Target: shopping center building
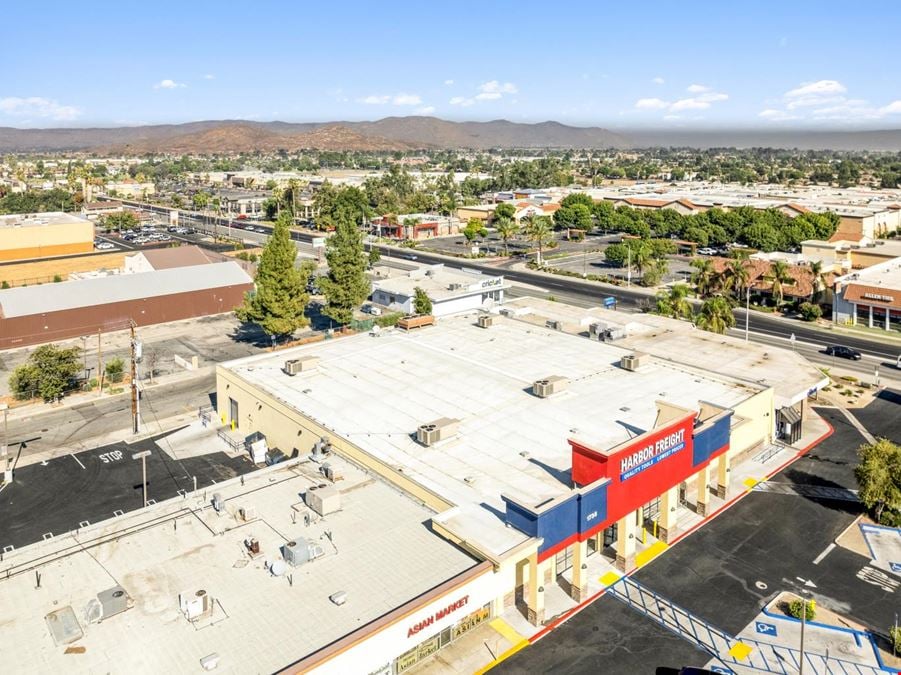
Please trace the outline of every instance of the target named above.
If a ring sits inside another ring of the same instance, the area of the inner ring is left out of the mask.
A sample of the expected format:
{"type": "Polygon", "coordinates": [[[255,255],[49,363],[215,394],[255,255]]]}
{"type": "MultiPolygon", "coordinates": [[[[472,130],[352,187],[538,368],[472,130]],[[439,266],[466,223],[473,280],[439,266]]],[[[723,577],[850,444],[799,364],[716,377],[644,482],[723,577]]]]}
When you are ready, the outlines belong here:
{"type": "MultiPolygon", "coordinates": [[[[776,425],[774,387],[769,383],[732,376],[565,332],[555,321],[536,324],[520,317],[474,312],[440,319],[438,325],[409,334],[396,330],[341,338],[219,365],[216,375],[220,420],[243,434],[261,433],[288,456],[305,456],[326,438],[334,453],[390,483],[434,511],[429,530],[488,566],[483,584],[495,594],[484,604],[490,617],[519,608],[534,626],[545,621],[545,595],[555,583],[576,600],[586,599],[588,567],[595,555],[622,571],[633,568],[638,546],[676,538],[680,511],[705,515],[712,497],[727,498],[732,464],[771,445],[776,425]]],[[[424,644],[439,639],[443,624],[429,616],[407,628],[424,644]]],[[[334,655],[326,651],[308,656],[304,663],[331,672],[334,655]]],[[[469,590],[465,583],[444,599],[453,608],[469,590]]],[[[413,648],[398,640],[393,668],[400,673],[398,660],[413,648]]]]}
{"type": "Polygon", "coordinates": [[[833,322],[843,325],[854,325],[887,330],[901,331],[901,258],[896,258],[851,273],[836,279],[833,309],[833,322]]]}

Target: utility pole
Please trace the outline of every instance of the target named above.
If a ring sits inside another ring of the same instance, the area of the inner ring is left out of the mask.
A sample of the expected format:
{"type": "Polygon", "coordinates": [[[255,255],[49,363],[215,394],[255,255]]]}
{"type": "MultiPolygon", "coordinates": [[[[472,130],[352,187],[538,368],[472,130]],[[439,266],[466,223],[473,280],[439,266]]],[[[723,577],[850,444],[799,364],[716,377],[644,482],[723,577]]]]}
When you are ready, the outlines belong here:
{"type": "Polygon", "coordinates": [[[804,671],[805,653],[804,648],[806,617],[808,605],[808,601],[802,597],[801,627],[800,646],[800,656],[799,675],[803,675],[804,671]]]}
{"type": "Polygon", "coordinates": [[[627,286],[630,287],[631,285],[631,247],[627,245],[627,286]]]}
{"type": "Polygon", "coordinates": [[[132,454],[132,460],[142,459],[142,477],[143,499],[143,507],[148,506],[147,493],[146,462],[146,459],[151,453],[151,451],[147,450],[132,454]]]}
{"type": "Polygon", "coordinates": [[[745,342],[747,343],[749,340],[749,313],[750,291],[750,283],[746,288],[746,305],[745,328],[745,342]]]}
{"type": "Polygon", "coordinates": [[[139,433],[139,402],[137,372],[137,362],[141,356],[139,354],[140,346],[136,338],[134,321],[130,321],[131,345],[131,395],[133,426],[133,434],[139,433]]]}

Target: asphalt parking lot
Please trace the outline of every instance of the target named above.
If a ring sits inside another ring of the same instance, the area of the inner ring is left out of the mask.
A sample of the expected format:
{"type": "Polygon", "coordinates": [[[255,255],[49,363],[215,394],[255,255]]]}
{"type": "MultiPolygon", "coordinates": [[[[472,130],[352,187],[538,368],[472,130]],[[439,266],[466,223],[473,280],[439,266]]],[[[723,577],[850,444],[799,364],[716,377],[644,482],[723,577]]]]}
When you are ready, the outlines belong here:
{"type": "MultiPolygon", "coordinates": [[[[861,511],[858,503],[754,491],[634,575],[634,579],[727,632],[736,633],[756,617],[760,607],[781,591],[808,592],[819,604],[885,634],[901,604],[901,588],[869,565],[869,559],[841,547],[828,548],[861,511]]],[[[688,665],[700,666],[708,661],[707,655],[697,651],[686,642],[676,646],[674,638],[657,640],[647,626],[662,631],[655,623],[606,595],[536,643],[496,667],[499,673],[552,672],[655,673],[658,668],[678,668],[688,665]]],[[[853,476],[856,448],[865,441],[839,410],[819,409],[835,430],[833,435],[771,480],[775,481],[856,488],[853,476]]],[[[901,443],[901,396],[887,391],[866,409],[853,412],[872,433],[901,443]]]]}
{"type": "Polygon", "coordinates": [[[176,462],[158,448],[151,437],[131,444],[121,442],[17,469],[12,483],[0,492],[0,550],[11,545],[17,548],[42,540],[47,534],[59,535],[78,528],[83,521],[93,523],[114,517],[117,511],[126,512],[142,507],[142,463],[132,459],[132,454],[149,449],[152,453],[147,459],[148,500],[161,501],[193,489],[193,476],[197,478],[198,489],[208,488],[217,482],[250,472],[255,467],[243,457],[234,458],[220,452],[176,462]]]}

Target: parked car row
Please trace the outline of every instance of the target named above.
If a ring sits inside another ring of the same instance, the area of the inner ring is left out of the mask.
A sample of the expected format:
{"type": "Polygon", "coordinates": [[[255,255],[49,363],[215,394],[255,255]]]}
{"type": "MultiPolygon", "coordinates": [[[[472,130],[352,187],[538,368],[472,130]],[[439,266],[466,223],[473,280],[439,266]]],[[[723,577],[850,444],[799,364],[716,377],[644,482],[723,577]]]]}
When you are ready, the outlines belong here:
{"type": "Polygon", "coordinates": [[[171,241],[171,237],[167,233],[152,231],[146,231],[138,233],[130,233],[123,235],[122,240],[137,244],[143,244],[155,241],[166,242],[171,241]]]}

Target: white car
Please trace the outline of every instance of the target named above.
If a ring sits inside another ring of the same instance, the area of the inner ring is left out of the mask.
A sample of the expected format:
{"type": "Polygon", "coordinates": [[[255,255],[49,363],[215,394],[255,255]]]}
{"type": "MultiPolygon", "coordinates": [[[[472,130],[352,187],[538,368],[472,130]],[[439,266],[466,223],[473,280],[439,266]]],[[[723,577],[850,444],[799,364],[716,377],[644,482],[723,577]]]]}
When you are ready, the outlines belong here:
{"type": "Polygon", "coordinates": [[[101,242],[97,244],[96,244],[95,248],[99,250],[106,250],[113,249],[115,248],[114,244],[107,242],[101,242]]]}
{"type": "Polygon", "coordinates": [[[705,247],[700,249],[696,252],[701,255],[705,255],[710,256],[717,254],[717,250],[709,247],[705,247]]]}

